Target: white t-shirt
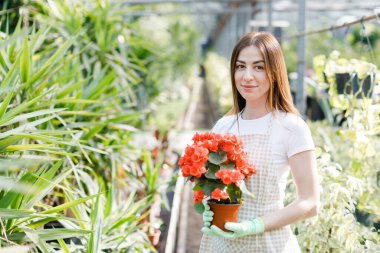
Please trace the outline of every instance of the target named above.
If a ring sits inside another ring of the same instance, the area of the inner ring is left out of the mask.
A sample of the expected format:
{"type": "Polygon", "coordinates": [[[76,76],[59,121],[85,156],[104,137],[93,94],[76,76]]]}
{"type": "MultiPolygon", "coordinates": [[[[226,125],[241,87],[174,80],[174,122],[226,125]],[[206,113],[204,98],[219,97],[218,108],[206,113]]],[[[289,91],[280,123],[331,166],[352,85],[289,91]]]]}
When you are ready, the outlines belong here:
{"type": "Polygon", "coordinates": [[[269,134],[271,135],[271,147],[273,160],[276,166],[281,167],[281,172],[280,172],[282,180],[286,180],[287,174],[289,168],[288,159],[292,156],[298,153],[309,150],[314,150],[315,146],[308,126],[302,118],[294,114],[280,111],[275,113],[269,113],[260,118],[251,120],[243,120],[240,113],[239,116],[239,128],[236,120],[238,116],[234,115],[226,116],[218,120],[212,130],[214,133],[230,133],[236,135],[265,134],[268,130],[270,122],[272,122],[272,126],[269,134]]]}

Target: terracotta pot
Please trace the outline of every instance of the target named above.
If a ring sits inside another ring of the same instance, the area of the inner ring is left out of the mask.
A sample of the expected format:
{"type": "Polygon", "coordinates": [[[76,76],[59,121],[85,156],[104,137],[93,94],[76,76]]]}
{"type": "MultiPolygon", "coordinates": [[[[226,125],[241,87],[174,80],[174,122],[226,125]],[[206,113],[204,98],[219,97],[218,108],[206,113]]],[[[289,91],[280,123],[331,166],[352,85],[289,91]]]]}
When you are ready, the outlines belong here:
{"type": "Polygon", "coordinates": [[[238,220],[238,215],[241,204],[226,204],[208,203],[210,207],[211,211],[215,212],[214,213],[213,219],[211,224],[216,226],[223,230],[227,232],[230,231],[224,228],[224,224],[227,222],[237,222],[238,220]]]}
{"type": "Polygon", "coordinates": [[[154,232],[152,232],[149,236],[148,234],[149,239],[153,246],[157,246],[158,245],[161,232],[159,229],[155,229],[154,232]]]}

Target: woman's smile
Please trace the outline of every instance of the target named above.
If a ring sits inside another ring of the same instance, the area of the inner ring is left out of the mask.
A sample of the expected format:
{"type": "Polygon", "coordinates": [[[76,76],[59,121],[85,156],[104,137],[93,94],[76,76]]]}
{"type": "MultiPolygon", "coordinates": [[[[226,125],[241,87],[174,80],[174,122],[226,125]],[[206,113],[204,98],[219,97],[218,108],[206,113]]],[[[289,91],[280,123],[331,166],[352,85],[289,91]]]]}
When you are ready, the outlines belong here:
{"type": "Polygon", "coordinates": [[[248,91],[252,91],[258,87],[257,85],[241,85],[244,90],[248,91]]]}

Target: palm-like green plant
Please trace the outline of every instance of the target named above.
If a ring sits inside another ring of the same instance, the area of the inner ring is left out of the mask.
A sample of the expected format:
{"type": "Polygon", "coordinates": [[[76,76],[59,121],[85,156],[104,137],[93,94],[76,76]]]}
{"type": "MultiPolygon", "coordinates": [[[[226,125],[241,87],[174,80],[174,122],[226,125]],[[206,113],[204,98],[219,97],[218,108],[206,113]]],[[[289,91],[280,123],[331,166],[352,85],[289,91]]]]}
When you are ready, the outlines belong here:
{"type": "MultiPolygon", "coordinates": [[[[103,213],[100,208],[107,203],[105,220],[112,213],[122,207],[116,202],[116,196],[120,195],[115,182],[115,173],[108,174],[107,169],[114,172],[116,164],[111,155],[112,151],[121,149],[123,141],[117,137],[128,134],[125,128],[134,129],[122,123],[133,118],[136,114],[131,111],[119,116],[114,108],[103,106],[112,96],[104,96],[105,89],[99,92],[99,83],[105,87],[109,77],[102,72],[92,80],[94,86],[89,85],[87,89],[82,88],[86,80],[82,75],[73,75],[72,72],[81,68],[78,59],[79,55],[73,47],[72,39],[60,45],[54,44],[39,48],[45,41],[50,28],[42,27],[37,31],[31,31],[31,35],[19,28],[9,39],[14,44],[4,44],[0,51],[3,60],[1,89],[7,92],[2,92],[1,115],[0,151],[3,163],[11,164],[16,167],[11,170],[6,166],[3,172],[0,196],[0,214],[4,244],[31,242],[42,252],[53,252],[56,246],[70,252],[80,251],[87,248],[87,252],[94,252],[101,247],[122,249],[135,247],[135,245],[123,245],[124,238],[142,229],[137,225],[126,226],[137,222],[142,218],[137,215],[147,208],[149,203],[146,199],[134,203],[134,198],[130,198],[127,205],[123,205],[123,209],[116,213],[122,215],[126,221],[117,223],[110,231],[116,230],[123,225],[125,230],[108,245],[101,245],[103,232],[103,213]],[[51,195],[60,195],[64,201],[53,206],[46,205],[42,200],[51,195]],[[90,166],[102,166],[106,172],[99,174],[86,174],[81,169],[90,166]],[[81,240],[82,246],[72,246],[61,239],[77,237],[81,240]],[[44,229],[45,224],[57,220],[64,228],[44,229]],[[70,209],[74,217],[66,217],[63,212],[70,209]],[[105,134],[100,133],[104,127],[109,129],[105,134]],[[46,242],[51,240],[56,241],[57,245],[46,242]],[[28,163],[32,158],[39,163],[28,163]],[[114,141],[108,137],[115,135],[114,141]],[[73,190],[73,186],[78,186],[78,190],[73,190]],[[95,203],[91,209],[91,200],[95,203]],[[91,180],[96,182],[90,185],[91,180]],[[99,99],[102,94],[103,101],[99,99]]],[[[150,248],[147,238],[142,235],[141,240],[145,248],[150,248]]],[[[129,188],[125,188],[124,195],[128,194],[129,188]]],[[[119,162],[127,162],[127,157],[119,162]]],[[[119,155],[113,155],[119,160],[119,155]]]]}
{"type": "MultiPolygon", "coordinates": [[[[141,117],[146,111],[145,106],[138,106],[139,92],[142,86],[144,92],[163,82],[164,76],[149,79],[146,74],[151,62],[165,58],[156,53],[163,50],[144,40],[144,36],[139,34],[137,20],[125,19],[125,14],[133,9],[120,1],[75,2],[76,1],[27,1],[22,19],[29,23],[19,21],[12,34],[2,34],[0,45],[0,246],[18,247],[26,243],[35,252],[54,252],[60,250],[64,252],[155,252],[145,232],[147,226],[153,225],[144,221],[158,192],[158,174],[162,161],[151,162],[149,153],[131,145],[132,136],[142,125],[141,117]],[[145,182],[139,174],[134,172],[144,170],[150,176],[145,182]],[[142,196],[138,189],[147,190],[142,196]],[[145,52],[144,57],[138,52],[145,52]]],[[[176,63],[164,63],[169,69],[176,63]]],[[[150,99],[159,93],[151,93],[150,99]]],[[[22,252],[26,248],[16,248],[22,252]]]]}

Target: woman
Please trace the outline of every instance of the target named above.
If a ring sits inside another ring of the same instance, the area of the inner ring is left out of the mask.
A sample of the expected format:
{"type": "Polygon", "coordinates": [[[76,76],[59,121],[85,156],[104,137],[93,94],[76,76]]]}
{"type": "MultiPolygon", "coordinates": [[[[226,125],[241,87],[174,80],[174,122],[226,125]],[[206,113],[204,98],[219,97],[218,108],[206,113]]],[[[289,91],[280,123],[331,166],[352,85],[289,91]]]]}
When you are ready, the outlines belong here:
{"type": "Polygon", "coordinates": [[[256,165],[257,175],[252,176],[246,184],[255,197],[249,198],[242,204],[239,214],[239,222],[235,223],[228,222],[224,226],[232,232],[225,232],[214,226],[209,226],[213,214],[207,205],[203,217],[205,225],[202,229],[204,234],[201,243],[200,252],[211,252],[224,253],[247,252],[274,253],[287,252],[292,253],[301,252],[298,243],[289,225],[317,214],[319,200],[318,183],[314,150],[314,144],[308,126],[300,117],[292,102],[283,53],[277,40],[269,33],[249,33],[243,36],[236,45],[232,53],[231,62],[231,76],[234,104],[233,115],[229,115],[222,118],[214,125],[213,131],[219,133],[230,133],[240,136],[243,140],[249,161],[256,165]],[[284,207],[283,203],[289,170],[291,170],[297,192],[297,198],[290,204],[284,207]]]}

